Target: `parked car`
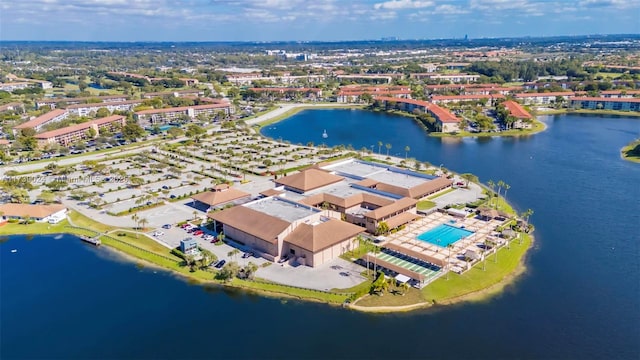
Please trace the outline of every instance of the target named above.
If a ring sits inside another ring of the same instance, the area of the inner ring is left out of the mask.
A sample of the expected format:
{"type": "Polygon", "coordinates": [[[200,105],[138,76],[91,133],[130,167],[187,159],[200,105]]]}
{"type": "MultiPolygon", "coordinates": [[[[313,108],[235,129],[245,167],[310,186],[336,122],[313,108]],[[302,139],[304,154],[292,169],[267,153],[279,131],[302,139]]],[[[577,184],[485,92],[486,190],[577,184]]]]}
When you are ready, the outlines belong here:
{"type": "Polygon", "coordinates": [[[157,237],[160,236],[164,235],[164,232],[160,231],[156,231],[152,234],[157,237]]]}
{"type": "Polygon", "coordinates": [[[225,260],[221,260],[215,265],[216,266],[214,267],[219,269],[223,267],[226,263],[226,261],[225,260]]]}
{"type": "Polygon", "coordinates": [[[164,229],[170,229],[171,227],[171,225],[169,224],[165,224],[161,227],[164,229]]]}
{"type": "Polygon", "coordinates": [[[201,230],[197,230],[197,228],[193,233],[194,236],[200,236],[204,234],[205,233],[201,230]]]}
{"type": "Polygon", "coordinates": [[[283,263],[287,261],[288,259],[289,261],[289,255],[287,254],[285,254],[282,258],[278,260],[278,263],[283,263]]]}
{"type": "Polygon", "coordinates": [[[245,259],[253,256],[253,253],[251,252],[245,252],[242,256],[243,259],[245,259]]]}

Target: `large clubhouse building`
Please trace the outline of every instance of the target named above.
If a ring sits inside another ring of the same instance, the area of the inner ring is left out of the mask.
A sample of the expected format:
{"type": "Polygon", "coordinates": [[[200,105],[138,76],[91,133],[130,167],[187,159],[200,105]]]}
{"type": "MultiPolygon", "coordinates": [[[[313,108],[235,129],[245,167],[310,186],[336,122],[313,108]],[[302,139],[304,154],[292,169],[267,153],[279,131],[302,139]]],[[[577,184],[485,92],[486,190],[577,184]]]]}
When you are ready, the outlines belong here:
{"type": "Polygon", "coordinates": [[[294,174],[275,180],[275,187],[262,193],[263,198],[209,214],[217,229],[222,230],[227,237],[259,252],[261,256],[274,261],[286,256],[295,258],[300,263],[314,267],[332,260],[356,247],[355,238],[358,234],[366,232],[375,234],[383,222],[390,229],[398,228],[418,217],[416,206],[419,199],[451,187],[451,180],[384,165],[351,159],[321,167],[315,166],[294,174]]]}

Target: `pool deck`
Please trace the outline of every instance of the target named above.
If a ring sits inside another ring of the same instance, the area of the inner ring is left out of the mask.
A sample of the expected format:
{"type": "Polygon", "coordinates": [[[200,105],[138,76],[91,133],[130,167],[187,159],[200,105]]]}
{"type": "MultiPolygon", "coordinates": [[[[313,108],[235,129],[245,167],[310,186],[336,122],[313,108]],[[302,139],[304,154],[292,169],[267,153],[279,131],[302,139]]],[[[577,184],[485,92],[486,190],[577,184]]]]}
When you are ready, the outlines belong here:
{"type": "Polygon", "coordinates": [[[464,255],[467,250],[472,250],[482,258],[484,250],[481,246],[487,239],[497,243],[499,248],[505,244],[506,240],[498,237],[499,233],[495,231],[496,227],[501,225],[506,222],[493,219],[488,221],[475,218],[457,218],[450,215],[438,212],[435,212],[424,217],[418,219],[408,224],[405,229],[389,235],[381,244],[383,247],[387,244],[394,244],[410,250],[419,252],[449,263],[449,270],[453,271],[457,273],[461,273],[469,269],[472,265],[464,260],[464,255]],[[428,242],[418,240],[417,236],[442,224],[449,224],[457,227],[464,226],[466,230],[475,232],[468,237],[461,239],[454,243],[450,249],[432,244],[428,242]],[[457,221],[454,223],[449,223],[453,220],[457,221]]]}

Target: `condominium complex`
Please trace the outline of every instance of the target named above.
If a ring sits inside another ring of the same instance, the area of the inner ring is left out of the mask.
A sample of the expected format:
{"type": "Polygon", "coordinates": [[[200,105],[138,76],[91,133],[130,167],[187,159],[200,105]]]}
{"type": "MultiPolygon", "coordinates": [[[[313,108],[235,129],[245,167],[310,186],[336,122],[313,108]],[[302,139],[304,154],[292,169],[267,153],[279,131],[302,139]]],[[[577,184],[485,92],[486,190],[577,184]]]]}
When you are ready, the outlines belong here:
{"type": "Polygon", "coordinates": [[[69,116],[69,111],[59,109],[55,109],[40,116],[21,124],[14,127],[13,131],[16,135],[23,129],[34,129],[36,132],[41,130],[44,126],[49,124],[61,121],[69,116]]]}
{"type": "Polygon", "coordinates": [[[126,124],[126,117],[119,115],[111,116],[54,130],[38,134],[34,136],[38,142],[39,147],[43,147],[49,144],[56,144],[67,147],[80,140],[84,140],[90,138],[90,129],[93,129],[97,137],[101,131],[107,130],[111,131],[126,124]]]}
{"type": "Polygon", "coordinates": [[[229,103],[216,103],[212,104],[199,105],[191,106],[157,109],[152,109],[135,112],[134,117],[142,127],[155,124],[165,124],[179,119],[183,117],[187,117],[193,119],[202,114],[214,115],[216,113],[221,111],[228,115],[232,113],[232,105],[229,103]]]}

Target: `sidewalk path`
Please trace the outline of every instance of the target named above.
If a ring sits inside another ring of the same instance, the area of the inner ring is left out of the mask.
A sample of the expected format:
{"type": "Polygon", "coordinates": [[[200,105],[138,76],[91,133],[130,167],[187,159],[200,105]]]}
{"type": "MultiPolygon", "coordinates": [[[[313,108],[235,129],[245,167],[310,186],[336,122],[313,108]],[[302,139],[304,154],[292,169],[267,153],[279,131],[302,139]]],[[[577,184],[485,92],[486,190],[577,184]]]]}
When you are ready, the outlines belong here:
{"type": "Polygon", "coordinates": [[[246,121],[246,125],[252,125],[260,123],[271,119],[281,115],[291,110],[298,108],[330,108],[350,106],[361,106],[361,104],[354,104],[332,103],[322,103],[318,104],[312,103],[288,103],[286,104],[280,104],[278,108],[265,114],[263,114],[255,118],[246,121]]]}

